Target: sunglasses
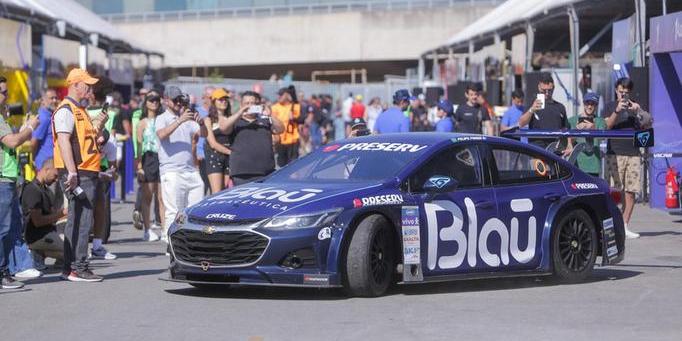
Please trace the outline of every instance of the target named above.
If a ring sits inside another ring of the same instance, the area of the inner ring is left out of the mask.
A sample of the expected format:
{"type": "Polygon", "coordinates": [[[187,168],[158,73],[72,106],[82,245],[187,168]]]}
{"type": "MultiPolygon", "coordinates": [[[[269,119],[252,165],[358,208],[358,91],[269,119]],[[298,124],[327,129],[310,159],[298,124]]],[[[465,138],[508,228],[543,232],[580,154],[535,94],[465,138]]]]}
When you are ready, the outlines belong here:
{"type": "Polygon", "coordinates": [[[230,99],[227,97],[224,97],[216,99],[216,101],[226,102],[230,99]]]}
{"type": "Polygon", "coordinates": [[[160,97],[154,96],[155,97],[151,97],[147,98],[147,101],[150,102],[160,102],[160,97]]]}

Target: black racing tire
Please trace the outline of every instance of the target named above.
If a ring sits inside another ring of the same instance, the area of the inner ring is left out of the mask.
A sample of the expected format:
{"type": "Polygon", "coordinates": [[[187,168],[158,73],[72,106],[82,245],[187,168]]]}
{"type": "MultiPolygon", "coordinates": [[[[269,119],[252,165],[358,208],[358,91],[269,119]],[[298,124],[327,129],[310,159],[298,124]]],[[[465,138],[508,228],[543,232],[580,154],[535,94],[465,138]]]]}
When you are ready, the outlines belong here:
{"type": "Polygon", "coordinates": [[[577,209],[565,213],[558,219],[552,233],[552,259],[554,275],[559,281],[572,283],[583,281],[589,276],[593,269],[595,263],[598,250],[598,240],[597,231],[591,217],[583,210],[577,209]]]}
{"type": "Polygon", "coordinates": [[[226,290],[230,288],[230,284],[218,284],[198,283],[188,283],[192,286],[197,289],[205,291],[219,291],[226,290]]]}
{"type": "Polygon", "coordinates": [[[374,297],[383,295],[392,283],[395,264],[394,233],[389,222],[382,215],[371,215],[362,220],[352,235],[346,258],[346,290],[350,296],[374,297]]]}

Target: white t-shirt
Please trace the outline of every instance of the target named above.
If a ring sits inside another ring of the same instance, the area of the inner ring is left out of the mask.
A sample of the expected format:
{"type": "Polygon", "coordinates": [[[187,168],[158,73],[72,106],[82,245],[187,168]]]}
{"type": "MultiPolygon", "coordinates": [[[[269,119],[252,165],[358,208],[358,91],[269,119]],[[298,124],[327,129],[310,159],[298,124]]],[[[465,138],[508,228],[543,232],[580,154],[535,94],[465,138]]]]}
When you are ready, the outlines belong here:
{"type": "MultiPolygon", "coordinates": [[[[161,173],[170,172],[174,172],[197,171],[194,162],[192,152],[192,141],[195,135],[200,129],[199,123],[192,121],[186,121],[176,128],[170,136],[163,140],[159,140],[160,144],[158,152],[161,173]]],[[[173,123],[180,118],[175,114],[167,110],[167,111],[156,117],[155,124],[155,128],[157,132],[173,123]]]]}
{"type": "Polygon", "coordinates": [[[75,123],[73,113],[67,108],[61,108],[55,113],[54,117],[54,121],[55,131],[58,133],[67,133],[72,134],[75,127],[75,123]]]}

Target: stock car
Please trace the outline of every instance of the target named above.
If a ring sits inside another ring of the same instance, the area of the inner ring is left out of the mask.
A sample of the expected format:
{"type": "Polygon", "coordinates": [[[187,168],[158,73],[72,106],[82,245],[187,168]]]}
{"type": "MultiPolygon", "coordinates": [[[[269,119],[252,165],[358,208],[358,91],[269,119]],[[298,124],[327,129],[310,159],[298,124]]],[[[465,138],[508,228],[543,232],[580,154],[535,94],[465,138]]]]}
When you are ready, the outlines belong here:
{"type": "Polygon", "coordinates": [[[589,275],[599,256],[602,265],[616,264],[624,258],[624,223],[615,198],[606,182],[588,175],[553,153],[510,139],[473,135],[429,132],[361,137],[329,144],[275,172],[264,180],[235,187],[208,197],[177,215],[169,230],[170,265],[167,280],[187,283],[200,288],[231,285],[342,287],[352,296],[378,296],[384,294],[390,285],[491,277],[553,275],[564,281],[580,281],[589,275]]]}

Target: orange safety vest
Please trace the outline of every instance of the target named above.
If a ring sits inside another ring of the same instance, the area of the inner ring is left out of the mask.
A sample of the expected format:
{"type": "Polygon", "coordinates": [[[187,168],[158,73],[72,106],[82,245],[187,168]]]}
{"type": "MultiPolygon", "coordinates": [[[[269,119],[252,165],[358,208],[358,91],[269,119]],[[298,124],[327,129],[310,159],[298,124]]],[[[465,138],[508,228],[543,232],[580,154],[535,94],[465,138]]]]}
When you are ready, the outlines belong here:
{"type": "Polygon", "coordinates": [[[298,120],[301,114],[301,109],[300,104],[296,104],[292,103],[288,105],[284,105],[277,103],[271,107],[272,115],[282,122],[285,128],[284,132],[278,135],[280,144],[287,145],[297,143],[299,139],[299,135],[298,128],[299,124],[295,121],[290,121],[290,115],[293,111],[294,120],[298,120]]]}
{"type": "Polygon", "coordinates": [[[57,110],[52,116],[52,126],[54,146],[54,164],[57,169],[61,171],[65,170],[64,161],[57,140],[57,135],[54,124],[55,113],[60,109],[65,108],[69,109],[74,116],[74,134],[71,134],[70,140],[75,162],[79,173],[84,173],[92,175],[97,175],[100,170],[100,152],[96,143],[97,133],[86,110],[72,99],[67,96],[60,104],[57,110]]]}

